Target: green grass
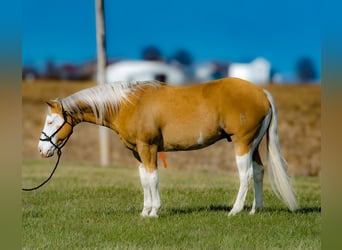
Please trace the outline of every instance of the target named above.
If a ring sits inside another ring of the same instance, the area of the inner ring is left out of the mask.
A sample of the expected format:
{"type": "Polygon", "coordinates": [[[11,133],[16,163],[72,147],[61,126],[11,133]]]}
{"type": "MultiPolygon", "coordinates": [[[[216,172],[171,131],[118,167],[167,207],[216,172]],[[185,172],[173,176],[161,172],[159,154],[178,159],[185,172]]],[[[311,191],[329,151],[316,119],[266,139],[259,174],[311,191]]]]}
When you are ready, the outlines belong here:
{"type": "MultiPolygon", "coordinates": [[[[143,201],[143,194],[137,169],[133,167],[104,167],[75,163],[66,163],[62,161],[52,180],[40,189],[35,191],[22,193],[22,249],[222,249],[321,249],[321,226],[320,184],[318,178],[297,178],[292,181],[301,206],[298,212],[292,213],[273,195],[265,175],[264,210],[252,217],[248,213],[252,203],[253,189],[249,191],[245,210],[236,216],[228,218],[227,213],[233,204],[238,188],[238,177],[219,172],[201,171],[184,171],[169,169],[160,169],[160,188],[163,205],[158,218],[140,218],[143,201]]],[[[54,163],[50,161],[38,160],[40,161],[24,161],[23,166],[23,187],[30,187],[40,183],[48,175],[54,163]]]]}

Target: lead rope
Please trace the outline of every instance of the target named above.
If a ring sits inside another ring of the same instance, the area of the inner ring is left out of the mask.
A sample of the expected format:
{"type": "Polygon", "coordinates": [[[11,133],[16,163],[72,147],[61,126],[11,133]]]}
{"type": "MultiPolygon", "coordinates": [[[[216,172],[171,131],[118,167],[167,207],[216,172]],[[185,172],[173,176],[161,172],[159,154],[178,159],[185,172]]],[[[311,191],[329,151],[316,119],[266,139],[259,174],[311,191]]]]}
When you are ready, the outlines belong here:
{"type": "Polygon", "coordinates": [[[54,168],[53,169],[49,177],[43,182],[39,185],[35,187],[31,188],[22,188],[22,191],[32,191],[37,189],[41,187],[47,183],[52,177],[56,170],[58,166],[60,159],[62,153],[61,148],[58,148],[57,155],[58,153],[58,158],[54,168]]]}

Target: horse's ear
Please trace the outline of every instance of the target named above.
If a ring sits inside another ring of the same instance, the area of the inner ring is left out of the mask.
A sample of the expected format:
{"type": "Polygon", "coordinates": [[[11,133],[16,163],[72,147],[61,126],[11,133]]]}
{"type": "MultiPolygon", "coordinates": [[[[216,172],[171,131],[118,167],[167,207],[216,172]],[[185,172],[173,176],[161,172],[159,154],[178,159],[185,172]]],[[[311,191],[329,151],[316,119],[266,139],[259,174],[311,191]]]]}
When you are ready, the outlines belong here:
{"type": "Polygon", "coordinates": [[[46,103],[49,107],[53,107],[54,105],[54,101],[52,100],[47,101],[46,103]]]}
{"type": "Polygon", "coordinates": [[[49,107],[52,108],[57,108],[60,104],[59,100],[57,99],[53,100],[50,100],[46,102],[49,107]]]}

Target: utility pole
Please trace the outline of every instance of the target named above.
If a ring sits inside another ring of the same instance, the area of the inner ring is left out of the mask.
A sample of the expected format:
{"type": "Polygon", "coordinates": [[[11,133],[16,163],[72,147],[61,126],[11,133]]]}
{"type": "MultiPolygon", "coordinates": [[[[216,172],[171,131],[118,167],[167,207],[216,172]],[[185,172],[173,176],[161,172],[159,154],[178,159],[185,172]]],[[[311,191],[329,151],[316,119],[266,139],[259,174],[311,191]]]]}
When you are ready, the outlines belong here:
{"type": "MultiPolygon", "coordinates": [[[[106,43],[105,32],[104,9],[104,0],[95,0],[96,22],[96,30],[97,52],[97,78],[98,84],[106,84],[106,43]]],[[[108,129],[104,127],[100,127],[99,130],[100,162],[101,166],[105,166],[109,165],[110,159],[109,161],[110,143],[108,129]]]]}

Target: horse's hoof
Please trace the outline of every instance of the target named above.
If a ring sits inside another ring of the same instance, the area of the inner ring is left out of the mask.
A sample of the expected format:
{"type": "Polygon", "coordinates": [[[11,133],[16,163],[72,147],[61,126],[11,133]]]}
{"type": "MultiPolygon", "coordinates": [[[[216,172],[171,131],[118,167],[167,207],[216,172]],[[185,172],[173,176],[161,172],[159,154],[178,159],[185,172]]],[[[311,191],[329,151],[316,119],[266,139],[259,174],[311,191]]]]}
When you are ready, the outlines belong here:
{"type": "Polygon", "coordinates": [[[232,209],[228,214],[229,217],[234,216],[240,212],[242,210],[236,210],[232,209]]]}
{"type": "Polygon", "coordinates": [[[158,213],[158,209],[152,209],[152,210],[149,215],[149,217],[156,218],[158,218],[158,214],[156,213],[158,213]]]}
{"type": "Polygon", "coordinates": [[[142,212],[141,211],[141,216],[144,217],[149,217],[149,213],[151,209],[149,208],[144,208],[142,212]]]}
{"type": "Polygon", "coordinates": [[[231,217],[235,215],[237,213],[233,213],[232,211],[228,213],[228,217],[231,217]]]}
{"type": "Polygon", "coordinates": [[[258,207],[260,208],[252,208],[252,210],[248,213],[251,215],[253,215],[261,211],[262,209],[262,207],[258,207]]]}

